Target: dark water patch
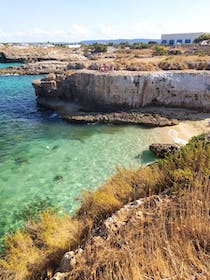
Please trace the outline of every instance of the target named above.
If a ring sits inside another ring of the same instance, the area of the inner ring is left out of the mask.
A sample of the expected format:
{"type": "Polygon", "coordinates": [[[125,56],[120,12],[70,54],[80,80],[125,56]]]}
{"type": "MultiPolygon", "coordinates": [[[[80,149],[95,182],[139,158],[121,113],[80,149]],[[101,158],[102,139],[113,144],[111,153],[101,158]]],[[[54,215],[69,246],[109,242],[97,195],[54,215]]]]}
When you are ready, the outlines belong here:
{"type": "Polygon", "coordinates": [[[137,155],[135,157],[136,160],[139,160],[140,163],[147,164],[156,160],[158,158],[149,150],[145,150],[143,151],[137,155]]]}
{"type": "Polygon", "coordinates": [[[56,150],[59,149],[60,146],[58,145],[56,145],[52,147],[52,150],[56,150]]]}
{"type": "Polygon", "coordinates": [[[23,207],[19,209],[14,212],[14,219],[17,221],[27,221],[31,219],[37,219],[38,215],[42,212],[48,209],[53,209],[54,211],[58,211],[58,210],[55,206],[52,200],[48,197],[44,198],[36,197],[32,200],[34,201],[30,201],[23,206],[23,207]]]}
{"type": "Polygon", "coordinates": [[[53,181],[58,182],[63,180],[64,179],[62,175],[59,174],[57,175],[53,178],[53,181]]]}
{"type": "Polygon", "coordinates": [[[15,164],[17,165],[28,164],[29,162],[27,158],[28,157],[21,156],[16,158],[15,159],[15,164]]]}

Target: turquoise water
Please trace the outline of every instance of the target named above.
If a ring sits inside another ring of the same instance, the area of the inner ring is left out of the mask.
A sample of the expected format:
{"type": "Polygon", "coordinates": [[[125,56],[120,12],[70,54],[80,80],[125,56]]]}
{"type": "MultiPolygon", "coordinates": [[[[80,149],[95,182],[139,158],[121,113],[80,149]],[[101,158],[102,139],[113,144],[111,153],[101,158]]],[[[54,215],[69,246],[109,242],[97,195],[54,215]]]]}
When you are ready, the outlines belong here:
{"type": "Polygon", "coordinates": [[[115,167],[136,167],[154,160],[148,149],[148,145],[161,135],[161,129],[149,129],[137,126],[91,125],[77,125],[67,123],[58,117],[54,112],[41,109],[37,107],[33,89],[30,82],[38,76],[0,76],[0,201],[0,235],[12,230],[24,223],[24,214],[25,209],[33,211],[36,206],[48,203],[56,206],[59,212],[64,212],[72,213],[78,205],[78,199],[82,191],[89,189],[95,189],[111,175],[115,173],[115,167]]]}
{"type": "Polygon", "coordinates": [[[0,63],[0,70],[2,68],[6,68],[14,66],[19,66],[23,64],[21,63],[0,63]]]}

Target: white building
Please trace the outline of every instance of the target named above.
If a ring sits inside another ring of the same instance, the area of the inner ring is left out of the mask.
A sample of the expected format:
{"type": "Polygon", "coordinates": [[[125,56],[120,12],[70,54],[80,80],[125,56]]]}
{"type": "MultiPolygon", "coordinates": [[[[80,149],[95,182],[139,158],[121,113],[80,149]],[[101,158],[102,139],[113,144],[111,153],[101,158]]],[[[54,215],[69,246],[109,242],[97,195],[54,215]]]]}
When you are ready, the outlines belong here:
{"type": "Polygon", "coordinates": [[[69,44],[65,46],[68,46],[66,47],[73,49],[77,49],[81,47],[81,44],[69,44]]]}
{"type": "Polygon", "coordinates": [[[185,44],[189,44],[193,43],[194,39],[195,39],[202,35],[205,32],[201,32],[197,33],[187,33],[169,34],[162,34],[161,37],[161,44],[168,45],[185,44]]]}

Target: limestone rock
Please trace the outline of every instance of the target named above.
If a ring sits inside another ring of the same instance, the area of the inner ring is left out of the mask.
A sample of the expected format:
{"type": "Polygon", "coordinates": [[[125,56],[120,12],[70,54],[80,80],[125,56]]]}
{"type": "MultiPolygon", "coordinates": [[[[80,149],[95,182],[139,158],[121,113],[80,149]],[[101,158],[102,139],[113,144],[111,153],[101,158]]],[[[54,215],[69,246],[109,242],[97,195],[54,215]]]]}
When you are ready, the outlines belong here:
{"type": "MultiPolygon", "coordinates": [[[[127,109],[137,109],[149,106],[162,106],[195,109],[206,111],[210,111],[210,75],[209,71],[195,71],[191,70],[185,71],[164,71],[145,72],[119,71],[104,73],[98,71],[88,70],[76,70],[68,75],[60,82],[56,81],[56,94],[65,96],[65,100],[69,100],[73,102],[77,102],[88,111],[124,111],[127,109]]],[[[35,89],[39,91],[38,96],[40,92],[36,87],[35,89]]]]}
{"type": "Polygon", "coordinates": [[[67,65],[67,69],[69,70],[74,69],[82,69],[86,68],[86,65],[83,63],[77,62],[79,63],[70,63],[67,65]]]}
{"type": "Polygon", "coordinates": [[[64,273],[58,272],[50,279],[53,280],[67,280],[68,278],[67,279],[68,273],[64,273]]]}
{"type": "Polygon", "coordinates": [[[66,272],[73,268],[78,262],[80,259],[83,252],[83,251],[80,247],[78,250],[66,252],[61,261],[59,268],[56,270],[63,273],[64,272],[66,272]]]}
{"type": "Polygon", "coordinates": [[[56,75],[54,73],[50,73],[46,75],[44,79],[45,81],[49,81],[56,80],[56,75]]]}
{"type": "Polygon", "coordinates": [[[154,153],[157,156],[161,158],[164,158],[170,154],[175,152],[179,150],[181,147],[180,145],[174,144],[164,144],[158,143],[156,144],[151,144],[149,147],[150,151],[154,153]]]}
{"type": "MultiPolygon", "coordinates": [[[[51,73],[55,73],[58,74],[63,72],[68,69],[67,68],[68,62],[64,62],[58,61],[52,60],[54,61],[45,61],[28,63],[18,66],[11,67],[2,69],[0,69],[0,74],[8,74],[15,75],[13,74],[24,75],[30,75],[47,74],[51,74],[49,75],[51,76],[43,78],[46,80],[52,79],[52,75],[54,75],[56,75],[51,73]]],[[[56,78],[55,76],[53,77],[56,78]]]]}
{"type": "Polygon", "coordinates": [[[146,114],[139,112],[127,111],[129,112],[112,112],[108,113],[100,112],[102,113],[93,112],[87,113],[89,112],[80,112],[72,114],[63,114],[62,117],[71,122],[90,123],[98,122],[99,123],[109,123],[120,124],[124,123],[137,124],[142,124],[153,127],[157,127],[170,126],[178,124],[178,121],[175,119],[170,119],[166,117],[164,117],[159,114],[146,114]]]}

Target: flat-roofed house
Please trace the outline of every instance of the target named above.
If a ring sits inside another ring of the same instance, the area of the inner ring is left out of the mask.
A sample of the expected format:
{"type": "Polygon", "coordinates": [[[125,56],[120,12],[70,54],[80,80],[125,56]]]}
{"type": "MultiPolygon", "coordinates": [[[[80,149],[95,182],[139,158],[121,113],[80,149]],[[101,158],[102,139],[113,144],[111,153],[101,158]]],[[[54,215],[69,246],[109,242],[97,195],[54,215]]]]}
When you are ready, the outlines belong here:
{"type": "Polygon", "coordinates": [[[196,33],[186,33],[168,34],[162,34],[161,37],[161,44],[168,45],[185,44],[189,44],[193,43],[194,39],[195,39],[205,33],[203,32],[200,32],[196,33]]]}

